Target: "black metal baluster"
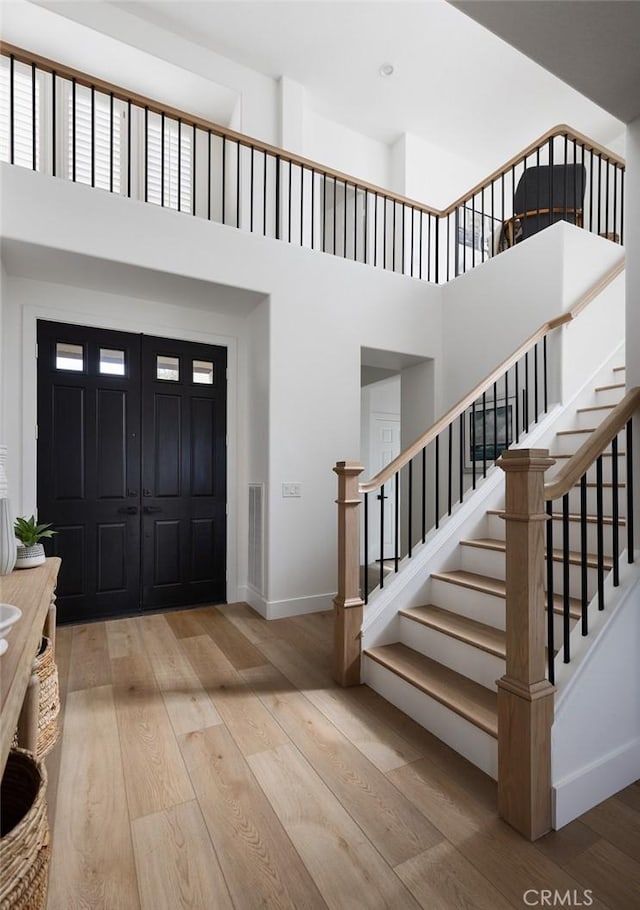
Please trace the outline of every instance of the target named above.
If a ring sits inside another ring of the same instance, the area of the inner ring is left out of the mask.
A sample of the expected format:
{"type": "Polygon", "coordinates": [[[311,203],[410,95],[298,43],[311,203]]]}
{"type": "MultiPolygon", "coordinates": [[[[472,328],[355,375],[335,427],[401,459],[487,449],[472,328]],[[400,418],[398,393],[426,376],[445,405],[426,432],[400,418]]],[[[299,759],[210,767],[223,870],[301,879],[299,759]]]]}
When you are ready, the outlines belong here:
{"type": "Polygon", "coordinates": [[[601,232],[601,215],[602,201],[601,197],[602,185],[602,155],[603,154],[599,153],[598,158],[599,158],[598,167],[598,203],[597,226],[597,230],[598,236],[601,232]]]}
{"type": "Polygon", "coordinates": [[[114,95],[112,91],[110,94],[110,129],[109,152],[109,163],[110,179],[109,184],[110,192],[113,193],[114,171],[114,95]]]}
{"type": "Polygon", "coordinates": [[[368,189],[365,187],[364,206],[364,235],[363,242],[364,246],[363,255],[363,260],[366,265],[368,261],[368,229],[368,189]]]}
{"type": "Polygon", "coordinates": [[[346,258],[347,229],[347,182],[346,180],[343,182],[344,186],[344,214],[343,237],[343,258],[347,259],[346,258]]]}
{"type": "Polygon", "coordinates": [[[594,159],[593,149],[590,149],[590,156],[589,179],[589,231],[593,232],[593,157],[594,159]]]}
{"type": "MultiPolygon", "coordinates": [[[[221,211],[221,223],[225,225],[226,203],[226,136],[222,135],[222,188],[221,211]]],[[[265,157],[265,183],[266,181],[266,155],[265,157]]]]}
{"type": "Polygon", "coordinates": [[[602,456],[599,456],[596,461],[596,478],[597,546],[597,575],[598,597],[598,611],[604,610],[604,548],[603,493],[602,483],[603,481],[603,471],[602,456]]]}
{"type": "Polygon", "coordinates": [[[548,409],[548,363],[547,340],[546,334],[543,339],[543,357],[544,385],[543,389],[544,397],[544,412],[547,413],[548,409]]]}
{"type": "Polygon", "coordinates": [[[315,211],[315,170],[313,167],[311,170],[311,249],[315,249],[315,242],[314,237],[315,233],[314,229],[315,211]]]}
{"type": "Polygon", "coordinates": [[[93,84],[91,87],[91,186],[95,187],[96,183],[96,93],[93,84]]]}
{"type": "Polygon", "coordinates": [[[182,122],[180,118],[178,120],[178,169],[177,184],[178,182],[177,191],[177,209],[180,213],[182,200],[181,187],[182,165],[182,145],[181,141],[182,137],[182,122]]]}
{"type": "Polygon", "coordinates": [[[354,253],[353,260],[357,261],[358,238],[357,229],[358,215],[357,211],[358,195],[358,187],[356,183],[354,186],[354,253]]]}
{"type": "Polygon", "coordinates": [[[618,489],[618,440],[616,435],[612,440],[612,548],[613,570],[613,587],[619,586],[619,512],[618,489]]]}
{"type": "Polygon", "coordinates": [[[483,392],[482,399],[482,408],[483,412],[482,417],[482,437],[483,459],[483,478],[486,478],[487,457],[486,444],[486,392],[483,392]]]}
{"type": "Polygon", "coordinates": [[[300,165],[300,180],[301,184],[300,201],[300,245],[304,246],[304,169],[302,165],[300,165]]]}
{"type": "MultiPolygon", "coordinates": [[[[423,279],[423,227],[424,213],[420,210],[419,215],[419,259],[418,264],[419,278],[423,279]]],[[[429,280],[430,260],[429,252],[430,240],[430,216],[428,213],[427,218],[427,280],[429,280]]]]}
{"type": "Polygon", "coordinates": [[[553,561],[551,557],[553,550],[553,525],[552,521],[553,507],[553,502],[549,499],[546,503],[547,520],[546,525],[546,542],[547,558],[546,562],[547,576],[547,643],[548,677],[551,684],[555,682],[554,673],[554,662],[555,654],[554,637],[555,633],[554,612],[554,590],[553,561]]]}
{"type": "MultiPolygon", "coordinates": [[[[240,152],[241,148],[239,142],[236,142],[236,227],[240,229],[240,197],[241,175],[241,163],[240,152]]],[[[195,185],[195,176],[194,178],[194,187],[195,185]]],[[[195,192],[194,194],[194,200],[195,198],[195,192]]]]}
{"type": "Polygon", "coordinates": [[[405,233],[405,219],[406,213],[405,208],[405,204],[403,201],[402,206],[402,232],[401,255],[401,274],[405,275],[405,248],[406,244],[405,233]]]}
{"type": "Polygon", "coordinates": [[[519,416],[520,404],[519,379],[519,362],[515,362],[515,437],[514,441],[518,442],[520,435],[520,414],[519,416]]]}
{"type": "Polygon", "coordinates": [[[37,128],[36,105],[36,67],[34,62],[31,66],[32,84],[32,169],[37,171],[37,128]]]}
{"type": "Polygon", "coordinates": [[[491,185],[491,257],[495,256],[495,222],[494,199],[494,194],[495,182],[496,181],[492,180],[491,185]]]}
{"type": "Polygon", "coordinates": [[[397,204],[394,198],[393,203],[392,233],[392,269],[395,273],[396,267],[396,214],[397,204]]]}
{"type": "Polygon", "coordinates": [[[255,165],[254,161],[255,157],[255,147],[251,145],[250,166],[250,232],[254,232],[254,177],[255,165]]]}
{"type": "Polygon", "coordinates": [[[472,257],[472,268],[476,267],[475,266],[475,202],[475,194],[471,199],[471,212],[472,216],[471,223],[472,254],[471,259],[472,257]]]}
{"type": "Polygon", "coordinates": [[[51,137],[52,159],[52,175],[56,177],[56,151],[57,143],[56,120],[56,71],[52,69],[52,126],[51,137]]]}
{"type": "Polygon", "coordinates": [[[581,631],[583,636],[588,635],[588,606],[589,602],[588,591],[588,551],[587,528],[587,477],[586,473],[581,477],[580,484],[580,555],[581,577],[581,631]]]}
{"type": "Polygon", "coordinates": [[[131,196],[131,168],[132,164],[131,143],[131,134],[132,130],[131,123],[131,114],[132,110],[131,101],[127,101],[127,106],[127,195],[129,199],[131,196]]]}
{"type": "Polygon", "coordinates": [[[10,124],[10,163],[15,164],[15,101],[14,97],[15,89],[15,59],[13,55],[10,55],[10,86],[9,90],[10,124]]]}
{"type": "Polygon", "coordinates": [[[625,171],[621,169],[621,188],[620,193],[621,197],[620,214],[620,244],[624,246],[624,212],[625,208],[624,203],[624,183],[625,171]]]}
{"type": "MultiPolygon", "coordinates": [[[[394,532],[394,570],[397,574],[399,567],[399,513],[400,491],[400,471],[395,473],[395,499],[394,532]]],[[[409,515],[410,513],[412,493],[411,480],[411,462],[409,462],[409,515]]],[[[411,539],[409,535],[409,548],[411,539]]],[[[411,549],[409,549],[409,557],[411,554],[411,549]]]]}
{"type": "Polygon", "coordinates": [[[384,585],[384,504],[385,500],[384,489],[384,483],[380,489],[380,493],[379,497],[380,501],[380,536],[379,569],[379,585],[382,589],[384,585]]]}
{"type": "Polygon", "coordinates": [[[161,203],[161,207],[164,207],[165,193],[165,115],[162,111],[161,118],[161,191],[160,195],[161,203]]]}
{"type": "Polygon", "coordinates": [[[369,560],[369,537],[368,533],[369,529],[368,510],[368,498],[369,494],[365,492],[364,497],[364,581],[363,585],[364,589],[364,598],[365,606],[368,602],[369,588],[369,574],[368,570],[369,560]]]}
{"type": "Polygon", "coordinates": [[[426,506],[427,500],[426,477],[426,445],[422,450],[422,542],[426,543],[426,506]]]}
{"type": "Polygon", "coordinates": [[[327,222],[326,213],[326,186],[327,176],[325,173],[323,176],[322,203],[323,207],[322,225],[323,227],[322,246],[322,251],[325,252],[326,250],[326,220],[327,222]]]}
{"type": "Polygon", "coordinates": [[[461,504],[464,499],[464,448],[464,414],[459,415],[459,424],[458,428],[459,442],[459,500],[461,504]]]}
{"type": "Polygon", "coordinates": [[[288,235],[288,242],[291,243],[292,231],[292,163],[290,159],[288,162],[288,235]]]}
{"type": "Polygon", "coordinates": [[[627,541],[628,563],[633,563],[635,559],[634,552],[634,535],[633,494],[633,471],[632,418],[627,422],[626,429],[626,479],[627,501],[627,514],[626,518],[627,526],[627,541]]]}
{"type": "MultiPolygon", "coordinates": [[[[563,580],[563,659],[566,664],[570,661],[570,577],[569,548],[569,498],[567,493],[562,499],[562,558],[563,580]]],[[[553,560],[553,551],[547,554],[547,558],[553,560]]]]}
{"type": "Polygon", "coordinates": [[[414,225],[415,211],[413,207],[411,209],[411,231],[410,254],[410,262],[411,266],[410,271],[410,276],[414,278],[414,225]]]}
{"type": "MultiPolygon", "coordinates": [[[[408,463],[408,492],[407,515],[408,549],[408,557],[412,557],[412,523],[413,517],[412,513],[413,507],[413,461],[411,458],[408,463]]],[[[396,514],[399,510],[398,507],[399,501],[397,497],[396,502],[396,514]]],[[[397,563],[396,565],[396,572],[397,570],[397,563]]]]}
{"type": "Polygon", "coordinates": [[[522,428],[526,431],[529,426],[529,356],[528,351],[525,354],[525,368],[524,389],[525,395],[523,407],[524,427],[522,428]]]}
{"type": "Polygon", "coordinates": [[[268,158],[266,150],[264,153],[263,178],[263,236],[267,236],[267,192],[268,158]]]}
{"type": "Polygon", "coordinates": [[[387,198],[385,195],[383,206],[383,260],[382,267],[386,269],[386,238],[387,228],[386,230],[387,218],[386,214],[387,210],[387,198]]]}
{"type": "MultiPolygon", "coordinates": [[[[564,210],[563,217],[564,221],[568,221],[568,190],[567,186],[568,174],[568,136],[565,132],[564,139],[564,167],[563,174],[564,186],[563,188],[564,192],[563,196],[564,200],[564,210]]],[[[550,222],[553,223],[553,215],[550,222]]],[[[551,204],[553,207],[553,202],[551,204]]]]}
{"type": "Polygon", "coordinates": [[[453,483],[452,479],[453,467],[453,425],[451,422],[448,427],[448,474],[447,483],[448,505],[448,515],[450,516],[452,512],[452,487],[453,483]]]}
{"type": "MultiPolygon", "coordinates": [[[[72,79],[72,181],[76,182],[76,83],[75,79],[72,79]]],[[[146,145],[146,114],[145,117],[145,163],[147,150],[146,145]]],[[[146,194],[146,185],[145,188],[145,201],[147,201],[146,194]]],[[[146,176],[146,166],[145,168],[145,178],[146,176]]]]}
{"type": "Polygon", "coordinates": [[[508,369],[504,377],[505,389],[504,393],[505,407],[505,418],[506,447],[509,448],[513,441],[513,424],[511,412],[511,407],[509,403],[508,369]]]}
{"type": "Polygon", "coordinates": [[[378,236],[377,226],[378,220],[378,195],[377,192],[374,196],[374,267],[377,266],[377,258],[378,236]]]}
{"type": "Polygon", "coordinates": [[[476,490],[476,402],[472,402],[471,418],[470,435],[472,472],[472,489],[476,490]]]}
{"type": "Polygon", "coordinates": [[[539,396],[538,391],[539,379],[538,356],[538,343],[536,342],[534,346],[533,356],[534,362],[534,400],[535,422],[538,423],[539,411],[539,396]]]}
{"type": "Polygon", "coordinates": [[[614,181],[613,198],[613,238],[614,242],[617,231],[617,200],[618,178],[618,167],[616,163],[613,166],[614,181]]]}
{"type": "MultiPolygon", "coordinates": [[[[211,129],[209,129],[207,138],[208,146],[207,171],[207,216],[208,220],[211,220],[211,212],[212,192],[211,183],[212,179],[211,166],[212,149],[211,148],[212,136],[211,129]]],[[[251,150],[251,188],[250,186],[251,209],[253,202],[253,147],[251,150]]],[[[251,210],[251,230],[253,230],[253,213],[251,210]]]]}
{"type": "Polygon", "coordinates": [[[334,177],[333,194],[333,255],[337,254],[336,253],[336,230],[337,204],[337,184],[336,177],[334,177]]]}
{"type": "Polygon", "coordinates": [[[493,459],[494,463],[498,456],[498,439],[497,430],[498,426],[497,411],[497,383],[494,381],[493,388],[493,459]]]}
{"type": "Polygon", "coordinates": [[[434,498],[435,508],[435,528],[439,528],[439,441],[440,437],[439,434],[435,437],[435,494],[434,498]]]}

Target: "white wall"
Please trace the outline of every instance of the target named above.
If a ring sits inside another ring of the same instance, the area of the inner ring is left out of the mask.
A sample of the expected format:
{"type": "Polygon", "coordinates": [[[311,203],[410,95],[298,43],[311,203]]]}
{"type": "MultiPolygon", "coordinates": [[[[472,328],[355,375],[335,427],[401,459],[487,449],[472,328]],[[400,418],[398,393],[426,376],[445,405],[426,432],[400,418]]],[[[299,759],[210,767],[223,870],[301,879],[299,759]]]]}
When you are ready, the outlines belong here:
{"type": "Polygon", "coordinates": [[[307,108],[304,121],[305,155],[327,166],[382,187],[390,187],[389,152],[388,145],[356,132],[307,108]]]}
{"type": "Polygon", "coordinates": [[[570,683],[563,690],[559,676],[555,719],[552,731],[552,782],[554,802],[554,828],[560,828],[593,806],[636,780],[640,769],[640,663],[637,656],[640,643],[640,570],[623,562],[621,566],[621,588],[615,589],[608,583],[606,593],[607,613],[597,616],[592,614],[590,636],[574,635],[570,683]]]}
{"type": "MultiPolygon", "coordinates": [[[[626,341],[627,349],[626,366],[626,380],[628,389],[640,386],[640,360],[638,356],[640,349],[640,117],[627,126],[626,144],[627,148],[627,163],[625,189],[625,245],[627,253],[626,284],[627,307],[626,314],[626,341]]],[[[634,464],[636,476],[640,476],[640,420],[636,419],[634,423],[634,464]]],[[[635,526],[640,528],[640,497],[636,494],[635,505],[635,526]]]]}
{"type": "MultiPolygon", "coordinates": [[[[67,251],[102,262],[138,266],[161,288],[163,277],[188,276],[202,287],[208,282],[270,296],[248,316],[246,355],[246,375],[238,374],[238,427],[234,430],[237,479],[236,523],[239,530],[247,509],[246,484],[268,476],[268,586],[265,601],[256,605],[270,615],[328,607],[335,591],[336,553],[335,477],[331,469],[336,461],[360,457],[360,347],[394,351],[415,357],[441,360],[441,289],[387,272],[254,235],[2,164],[3,233],[10,242],[45,249],[47,268],[57,269],[56,261],[67,251]],[[282,499],[281,486],[288,480],[302,483],[301,499],[282,499]],[[267,456],[247,455],[257,445],[264,451],[265,426],[268,430],[267,456]],[[242,431],[243,394],[251,417],[242,431]]],[[[94,319],[117,327],[150,322],[159,333],[151,306],[124,301],[121,306],[91,303],[85,297],[86,288],[70,292],[64,308],[65,289],[56,293],[56,318],[94,319]]],[[[35,442],[27,424],[35,418],[35,398],[25,389],[24,399],[4,393],[8,416],[8,440],[16,467],[25,464],[31,478],[21,496],[24,505],[35,497],[35,442]]],[[[32,357],[31,340],[35,338],[35,314],[24,298],[25,281],[18,280],[23,290],[13,309],[15,320],[5,344],[7,387],[18,381],[21,357],[32,357]]],[[[216,336],[228,332],[230,301],[224,314],[197,312],[184,318],[191,332],[198,324],[216,336]]],[[[183,311],[176,307],[171,327],[180,328],[183,311]]],[[[247,545],[238,529],[238,553],[247,545]]],[[[68,282],[74,282],[74,266],[70,266],[68,282]]],[[[241,577],[237,594],[245,595],[241,577]]]]}
{"type": "Polygon", "coordinates": [[[569,224],[560,222],[443,286],[444,351],[442,404],[445,409],[453,405],[546,321],[571,308],[583,292],[621,257],[620,247],[569,224]]]}
{"type": "Polygon", "coordinates": [[[486,166],[479,160],[472,160],[454,153],[435,143],[426,141],[410,133],[405,133],[393,146],[391,154],[402,158],[402,165],[397,167],[395,174],[396,180],[393,185],[397,191],[437,209],[446,208],[486,176],[488,172],[486,166]]]}

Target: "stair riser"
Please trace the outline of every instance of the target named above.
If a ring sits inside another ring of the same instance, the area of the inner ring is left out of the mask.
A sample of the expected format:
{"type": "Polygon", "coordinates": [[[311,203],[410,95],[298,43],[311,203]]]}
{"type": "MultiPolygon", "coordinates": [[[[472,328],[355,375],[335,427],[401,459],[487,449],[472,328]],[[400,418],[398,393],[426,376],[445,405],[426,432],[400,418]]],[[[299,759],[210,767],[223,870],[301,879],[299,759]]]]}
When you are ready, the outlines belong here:
{"type": "Polygon", "coordinates": [[[505,630],[505,602],[502,598],[432,578],[431,583],[431,602],[435,605],[502,630],[505,630]]]}
{"type": "MultiPolygon", "coordinates": [[[[610,517],[613,513],[613,488],[606,486],[603,490],[603,515],[610,517]]],[[[569,496],[569,512],[579,514],[581,507],[581,490],[577,487],[570,491],[569,496]]],[[[587,488],[587,514],[593,515],[597,514],[597,488],[587,488]]],[[[620,517],[625,517],[627,509],[626,494],[626,487],[618,488],[618,509],[620,517]]],[[[561,501],[557,501],[559,502],[554,504],[554,511],[561,511],[562,507],[561,501]]],[[[619,477],[619,481],[623,481],[623,477],[619,477]]]]}
{"type": "Polygon", "coordinates": [[[487,688],[496,690],[495,681],[505,673],[505,661],[476,647],[409,618],[400,617],[401,641],[415,650],[474,680],[487,688]]]}
{"type": "MultiPolygon", "coordinates": [[[[572,520],[569,524],[569,545],[570,549],[577,552],[581,552],[581,530],[580,523],[572,520]]],[[[587,552],[592,553],[597,552],[597,525],[593,523],[587,523],[587,552]]],[[[612,540],[612,525],[603,525],[604,554],[609,556],[613,553],[612,540]]],[[[562,547],[562,521],[554,521],[554,546],[558,549],[562,547]]],[[[623,549],[626,539],[624,526],[619,526],[619,547],[623,549]]]]}
{"type": "MultiPolygon", "coordinates": [[[[432,594],[431,599],[433,604],[458,614],[493,626],[498,629],[505,630],[505,599],[442,581],[432,580],[432,594]]],[[[562,629],[562,615],[554,613],[554,630],[556,641],[560,641],[560,636],[562,629]]],[[[571,619],[572,627],[575,621],[571,619]]]]}
{"type": "MultiPolygon", "coordinates": [[[[621,401],[624,395],[624,389],[606,389],[608,390],[600,391],[595,393],[595,404],[598,405],[611,404],[616,405],[621,401]]],[[[617,377],[613,382],[618,382],[623,381],[623,377],[617,377]]]]}
{"type": "MultiPolygon", "coordinates": [[[[596,427],[612,412],[609,410],[590,410],[588,411],[576,412],[575,419],[575,428],[591,428],[596,427]]],[[[605,404],[605,402],[599,400],[594,403],[597,407],[605,404]]]]}
{"type": "MultiPolygon", "coordinates": [[[[569,434],[558,434],[552,441],[550,445],[550,449],[552,453],[565,454],[573,454],[580,448],[589,437],[590,433],[571,433],[569,434]]],[[[619,450],[624,449],[624,432],[618,436],[618,446],[619,450]]],[[[599,421],[592,418],[588,423],[591,428],[597,425],[599,421]]]]}
{"type": "MultiPolygon", "coordinates": [[[[467,546],[460,546],[460,568],[470,572],[487,575],[494,578],[505,578],[505,553],[467,546]]],[[[581,590],[581,566],[570,565],[569,569],[570,591],[573,596],[577,596],[581,590]]],[[[554,590],[557,594],[563,591],[563,568],[562,563],[554,561],[554,590]]],[[[596,588],[597,582],[597,569],[588,567],[587,574],[587,579],[589,595],[592,596],[596,588]]]]}
{"type": "Polygon", "coordinates": [[[364,662],[364,682],[397,707],[450,746],[494,779],[497,779],[497,743],[495,739],[437,701],[365,655],[364,662]]]}
{"type": "MultiPolygon", "coordinates": [[[[496,516],[489,516],[487,537],[493,539],[504,540],[505,528],[505,521],[496,516]]],[[[580,523],[576,521],[569,521],[569,541],[571,550],[579,551],[581,547],[581,532],[580,523]]],[[[597,527],[595,523],[587,523],[587,552],[596,552],[597,542],[597,527]]],[[[604,551],[607,556],[612,554],[612,526],[604,525],[604,551]]],[[[562,522],[554,519],[554,546],[558,549],[562,544],[562,522]]],[[[619,534],[620,548],[623,549],[626,538],[624,526],[619,525],[619,534]]]]}

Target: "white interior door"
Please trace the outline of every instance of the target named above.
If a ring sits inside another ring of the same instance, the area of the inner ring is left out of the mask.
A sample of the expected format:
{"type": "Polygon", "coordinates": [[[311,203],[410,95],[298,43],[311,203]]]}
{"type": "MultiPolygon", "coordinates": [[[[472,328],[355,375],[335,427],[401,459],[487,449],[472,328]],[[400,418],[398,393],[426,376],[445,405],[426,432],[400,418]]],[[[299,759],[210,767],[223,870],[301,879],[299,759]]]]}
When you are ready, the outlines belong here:
{"type": "MultiPolygon", "coordinates": [[[[380,500],[379,495],[371,494],[369,505],[369,563],[380,558],[381,500],[383,505],[382,555],[385,560],[395,557],[395,521],[397,508],[395,479],[391,479],[384,487],[384,499],[380,500]]],[[[400,416],[372,412],[370,424],[370,452],[372,473],[376,474],[400,454],[400,416]]]]}

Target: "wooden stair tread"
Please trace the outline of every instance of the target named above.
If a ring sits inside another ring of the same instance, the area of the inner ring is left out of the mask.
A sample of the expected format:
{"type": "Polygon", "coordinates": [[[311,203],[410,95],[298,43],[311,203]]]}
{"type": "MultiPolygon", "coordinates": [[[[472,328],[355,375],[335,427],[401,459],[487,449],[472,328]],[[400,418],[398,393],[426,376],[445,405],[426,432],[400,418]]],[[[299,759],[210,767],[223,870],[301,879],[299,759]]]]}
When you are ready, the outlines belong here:
{"type": "Polygon", "coordinates": [[[461,716],[493,737],[497,739],[497,693],[400,643],[365,650],[364,654],[461,716]]]}
{"type": "Polygon", "coordinates": [[[595,388],[595,393],[606,391],[621,389],[625,389],[627,383],[621,382],[623,383],[615,383],[602,386],[595,388]]]}
{"type": "MultiPolygon", "coordinates": [[[[449,571],[432,573],[430,578],[464,587],[504,599],[506,595],[504,580],[482,575],[464,570],[451,570],[449,571]]],[[[577,598],[569,597],[570,616],[575,619],[581,618],[581,609],[580,602],[577,598]]],[[[554,593],[554,613],[563,613],[563,595],[554,593]]]]}
{"type": "Polygon", "coordinates": [[[506,637],[504,631],[431,604],[398,611],[399,615],[422,624],[456,639],[469,644],[496,656],[504,659],[506,655],[506,637]]]}
{"type": "Polygon", "coordinates": [[[577,409],[576,413],[580,414],[583,413],[589,413],[594,411],[598,411],[613,410],[616,405],[610,404],[605,405],[601,405],[585,407],[577,409]]]}
{"type": "MultiPolygon", "coordinates": [[[[550,457],[554,459],[568,459],[574,457],[574,453],[567,454],[561,453],[550,453],[550,457]]],[[[602,452],[601,455],[603,458],[612,457],[612,453],[608,451],[606,452],[602,452]]],[[[618,454],[619,457],[626,457],[626,451],[620,451],[619,449],[618,454]]],[[[594,462],[590,467],[596,464],[594,462]]],[[[594,432],[592,431],[585,431],[588,432],[594,432]]],[[[579,487],[579,484],[575,485],[579,487]]]]}
{"type": "MultiPolygon", "coordinates": [[[[504,540],[484,538],[477,538],[475,539],[461,539],[459,545],[505,553],[506,549],[506,543],[504,540]]],[[[581,565],[581,554],[577,551],[569,551],[569,563],[573,565],[581,565]]],[[[597,554],[587,553],[587,566],[591,568],[597,568],[597,554]]],[[[563,561],[563,554],[562,550],[554,547],[553,556],[554,561],[563,561]]],[[[603,562],[605,569],[610,570],[613,565],[612,558],[604,555],[603,562]]]]}
{"type": "Polygon", "coordinates": [[[617,372],[624,371],[626,370],[626,366],[622,365],[624,366],[613,367],[613,372],[617,372]]]}
{"type": "MultiPolygon", "coordinates": [[[[487,511],[486,515],[495,515],[501,517],[505,515],[505,510],[501,509],[492,509],[487,511]]],[[[582,519],[579,513],[568,513],[568,520],[571,522],[578,522],[582,519]]],[[[589,513],[586,517],[587,524],[593,524],[597,523],[597,516],[589,513]]],[[[614,522],[612,516],[603,516],[603,524],[610,525],[614,522]]],[[[562,520],[563,516],[561,512],[555,512],[551,514],[553,520],[562,520]]],[[[626,519],[620,516],[618,520],[620,526],[626,526],[626,519]]],[[[591,485],[595,487],[597,485],[591,485]]]]}
{"type": "Polygon", "coordinates": [[[587,434],[595,433],[596,427],[591,427],[589,428],[578,428],[572,429],[558,430],[556,433],[557,436],[565,436],[587,434]]]}

